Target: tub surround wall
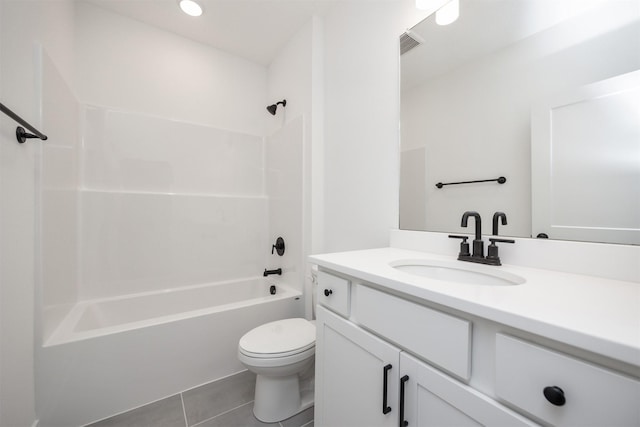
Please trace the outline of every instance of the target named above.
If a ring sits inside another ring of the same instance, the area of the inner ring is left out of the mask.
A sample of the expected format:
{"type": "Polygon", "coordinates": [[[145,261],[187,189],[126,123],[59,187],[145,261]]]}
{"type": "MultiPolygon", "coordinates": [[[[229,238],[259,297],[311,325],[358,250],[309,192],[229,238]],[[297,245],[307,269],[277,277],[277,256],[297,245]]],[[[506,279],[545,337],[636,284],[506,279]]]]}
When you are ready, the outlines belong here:
{"type": "Polygon", "coordinates": [[[78,205],[79,199],[77,186],[79,174],[79,152],[80,106],[73,92],[63,78],[47,53],[42,49],[38,49],[37,56],[41,64],[42,116],[43,128],[50,137],[46,142],[41,144],[40,168],[36,190],[37,198],[36,222],[40,235],[36,297],[36,308],[42,311],[42,319],[37,322],[42,325],[42,337],[38,336],[36,342],[45,341],[62,319],[78,299],[78,205]]]}
{"type": "Polygon", "coordinates": [[[85,108],[81,182],[81,259],[80,296],[84,299],[259,275],[263,270],[269,249],[266,245],[268,220],[265,187],[265,154],[263,137],[265,128],[266,68],[207,46],[103,9],[90,3],[80,2],[76,8],[76,57],[78,94],[83,104],[93,104],[85,108]],[[126,49],[112,48],[127,45],[126,49]]]}
{"type": "Polygon", "coordinates": [[[259,275],[263,268],[268,250],[265,244],[267,237],[267,200],[264,190],[264,145],[262,137],[160,118],[96,107],[85,107],[84,155],[84,163],[80,210],[82,215],[80,299],[112,296],[259,275]]]}
{"type": "Polygon", "coordinates": [[[254,134],[225,130],[218,127],[186,121],[107,108],[87,106],[83,110],[84,116],[82,188],[94,190],[172,194],[200,194],[211,195],[260,196],[264,195],[262,137],[254,134]]]}
{"type": "Polygon", "coordinates": [[[268,211],[270,238],[269,244],[273,245],[279,235],[285,239],[285,252],[281,258],[275,252],[271,255],[271,247],[261,248],[266,250],[265,265],[266,269],[282,268],[282,279],[285,283],[289,283],[297,289],[302,290],[304,268],[303,227],[302,211],[303,207],[303,183],[302,176],[303,164],[304,123],[302,116],[286,124],[280,129],[267,138],[266,159],[267,172],[266,176],[267,192],[269,196],[268,211]]]}

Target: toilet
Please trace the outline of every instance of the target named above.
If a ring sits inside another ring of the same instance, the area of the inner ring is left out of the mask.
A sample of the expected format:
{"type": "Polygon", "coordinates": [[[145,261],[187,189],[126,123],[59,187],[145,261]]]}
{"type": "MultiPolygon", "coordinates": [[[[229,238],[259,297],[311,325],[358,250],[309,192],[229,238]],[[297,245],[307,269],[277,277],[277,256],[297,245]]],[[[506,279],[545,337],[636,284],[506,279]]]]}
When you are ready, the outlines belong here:
{"type": "Polygon", "coordinates": [[[308,408],[313,405],[313,371],[316,331],[314,322],[301,318],[290,318],[267,323],[257,327],[248,332],[238,341],[238,357],[248,370],[257,374],[256,380],[254,406],[254,415],[262,422],[277,422],[288,418],[308,408]]]}

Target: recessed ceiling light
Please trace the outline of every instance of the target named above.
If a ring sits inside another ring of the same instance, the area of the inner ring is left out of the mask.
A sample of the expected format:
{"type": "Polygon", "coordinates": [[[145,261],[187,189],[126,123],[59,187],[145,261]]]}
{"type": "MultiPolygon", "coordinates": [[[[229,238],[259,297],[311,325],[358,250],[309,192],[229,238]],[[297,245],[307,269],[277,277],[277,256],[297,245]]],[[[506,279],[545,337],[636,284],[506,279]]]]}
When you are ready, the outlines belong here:
{"type": "Polygon", "coordinates": [[[180,0],[179,5],[183,12],[191,16],[198,16],[202,15],[203,11],[201,6],[197,2],[193,0],[180,0]]]}

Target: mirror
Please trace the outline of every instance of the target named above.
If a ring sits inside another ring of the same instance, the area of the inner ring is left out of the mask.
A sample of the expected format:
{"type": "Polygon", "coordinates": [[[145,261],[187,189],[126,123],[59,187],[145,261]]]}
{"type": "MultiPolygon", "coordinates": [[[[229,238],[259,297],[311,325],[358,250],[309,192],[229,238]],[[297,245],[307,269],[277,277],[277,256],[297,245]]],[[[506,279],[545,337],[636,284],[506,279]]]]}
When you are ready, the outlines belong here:
{"type": "MultiPolygon", "coordinates": [[[[404,33],[420,44],[401,55],[401,134],[400,229],[470,234],[470,230],[460,227],[461,213],[471,210],[478,211],[483,218],[483,234],[491,234],[491,219],[495,211],[506,212],[508,225],[500,225],[499,235],[536,238],[538,220],[531,215],[539,206],[532,206],[532,190],[546,185],[546,191],[554,191],[554,181],[541,183],[538,162],[532,172],[532,112],[537,105],[551,105],[553,100],[606,80],[640,69],[640,2],[636,0],[460,0],[460,17],[449,26],[438,26],[432,15],[404,33]],[[485,181],[471,184],[445,185],[476,180],[485,181]],[[500,177],[506,177],[504,185],[495,181],[500,177]],[[439,189],[437,183],[446,184],[439,189]]],[[[640,179],[627,179],[625,188],[615,190],[636,209],[640,209],[640,179]]],[[[640,140],[626,154],[627,161],[622,172],[640,177],[640,140]]],[[[568,237],[549,231],[549,238],[640,244],[632,239],[615,240],[578,232],[568,237]]],[[[603,211],[599,198],[604,189],[582,188],[584,197],[603,211]]],[[[567,160],[589,148],[579,142],[570,145],[578,153],[563,153],[567,160]]],[[[626,207],[611,205],[606,210],[608,219],[614,218],[626,207]]],[[[577,168],[577,164],[567,161],[564,167],[577,168]]],[[[639,218],[629,227],[640,229],[639,218]]],[[[581,224],[562,224],[566,228],[575,228],[581,224]]],[[[568,213],[561,218],[573,218],[568,213]]]]}

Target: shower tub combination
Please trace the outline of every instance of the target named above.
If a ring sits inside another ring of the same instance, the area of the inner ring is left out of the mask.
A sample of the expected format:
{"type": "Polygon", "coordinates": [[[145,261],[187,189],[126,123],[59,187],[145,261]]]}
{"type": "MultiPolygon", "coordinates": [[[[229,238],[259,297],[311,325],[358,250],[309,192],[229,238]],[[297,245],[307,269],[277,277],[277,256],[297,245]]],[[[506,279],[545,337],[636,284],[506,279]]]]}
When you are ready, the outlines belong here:
{"type": "Polygon", "coordinates": [[[40,413],[40,427],[79,426],[177,393],[244,370],[236,355],[238,340],[244,333],[265,322],[303,315],[303,305],[300,292],[284,284],[260,277],[187,287],[179,289],[79,302],[68,314],[44,345],[39,361],[48,377],[37,393],[46,405],[40,413]],[[269,288],[276,285],[276,293],[272,295],[269,288]]]}

